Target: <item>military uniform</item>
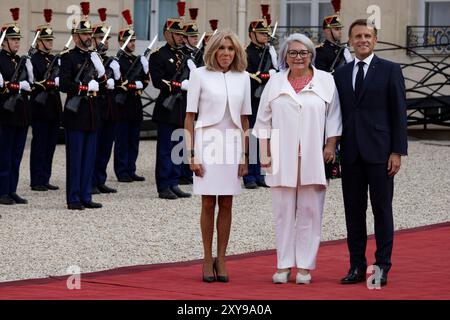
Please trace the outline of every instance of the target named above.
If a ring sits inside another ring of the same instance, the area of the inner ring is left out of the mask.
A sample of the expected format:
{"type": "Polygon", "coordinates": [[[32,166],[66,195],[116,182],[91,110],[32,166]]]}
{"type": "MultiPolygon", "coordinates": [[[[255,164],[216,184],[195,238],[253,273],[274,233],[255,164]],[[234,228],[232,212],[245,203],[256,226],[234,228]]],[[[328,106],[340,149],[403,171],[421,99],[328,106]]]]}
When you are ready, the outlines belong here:
{"type": "MultiPolygon", "coordinates": [[[[4,48],[0,53],[0,73],[3,79],[2,87],[0,89],[0,204],[11,205],[17,203],[24,204],[28,202],[16,194],[19,177],[20,164],[22,159],[29,125],[31,120],[31,116],[29,100],[29,94],[26,90],[31,91],[31,87],[32,79],[30,79],[30,71],[23,65],[26,77],[24,78],[19,77],[12,83],[13,75],[18,65],[21,57],[4,49],[9,47],[8,39],[21,38],[20,29],[15,23],[3,25],[1,32],[6,31],[6,37],[3,43],[4,48]],[[7,110],[6,102],[13,96],[19,98],[12,105],[11,109],[7,110]]],[[[18,21],[18,8],[15,15],[13,12],[14,21],[18,21]]],[[[31,66],[30,62],[27,63],[31,66]]]]}
{"type": "MultiPolygon", "coordinates": [[[[182,140],[176,141],[171,140],[172,134],[176,129],[180,129],[184,127],[185,108],[180,98],[176,100],[172,110],[167,109],[163,104],[167,97],[181,92],[181,84],[172,80],[182,66],[183,58],[183,53],[177,48],[171,47],[168,43],[150,56],[150,72],[153,85],[160,90],[153,113],[153,121],[158,124],[157,150],[157,155],[155,173],[158,192],[161,198],[176,199],[172,192],[174,188],[178,191],[178,186],[182,168],[180,164],[174,164],[171,157],[172,149],[182,140]],[[171,196],[165,197],[166,193],[171,196]]],[[[169,32],[182,34],[183,30],[179,19],[168,19],[164,28],[169,32]]],[[[182,193],[179,194],[183,197],[182,193]]]]}
{"type": "MultiPolygon", "coordinates": [[[[260,97],[255,94],[255,93],[263,88],[270,78],[270,74],[274,72],[277,68],[272,61],[275,57],[272,58],[268,49],[264,50],[264,46],[259,46],[252,42],[246,48],[248,66],[247,64],[247,71],[251,76],[251,95],[252,115],[249,116],[249,125],[252,129],[256,121],[260,97]],[[261,70],[258,69],[261,63],[261,70]]],[[[263,175],[261,175],[261,170],[259,156],[259,147],[257,139],[251,135],[250,140],[249,159],[248,174],[243,177],[244,185],[247,188],[252,189],[258,186],[266,186],[263,175]]],[[[270,27],[264,19],[258,19],[251,22],[249,28],[249,32],[271,33],[270,27]]]]}
{"type": "MultiPolygon", "coordinates": [[[[315,67],[320,70],[328,72],[334,72],[335,69],[344,64],[352,60],[349,50],[345,44],[341,44],[333,43],[326,39],[323,43],[316,47],[315,67]]],[[[343,28],[343,25],[338,15],[332,15],[324,18],[323,23],[323,29],[343,28]]]]}
{"type": "MultiPolygon", "coordinates": [[[[141,72],[137,75],[135,79],[127,79],[127,73],[135,60],[141,58],[127,52],[124,53],[119,60],[121,75],[121,81],[117,91],[118,94],[127,94],[123,104],[118,103],[118,108],[119,120],[117,125],[114,152],[114,168],[116,176],[120,182],[142,181],[146,178],[136,175],[136,163],[139,151],[140,131],[141,124],[143,120],[143,107],[141,99],[141,92],[149,85],[149,75],[141,68],[141,72]],[[141,82],[142,88],[137,90],[136,86],[136,82],[141,82]]],[[[133,35],[131,39],[136,39],[130,23],[129,28],[122,30],[119,34],[119,41],[126,41],[131,31],[133,35]]],[[[136,67],[141,67],[141,62],[136,60],[136,67]]]]}
{"type": "MultiPolygon", "coordinates": [[[[49,183],[52,171],[52,167],[53,157],[57,142],[58,132],[61,122],[62,105],[58,87],[59,79],[52,78],[54,72],[56,75],[59,68],[59,58],[47,52],[38,50],[31,58],[33,66],[35,80],[31,96],[32,124],[32,135],[30,158],[30,185],[32,190],[41,191],[54,190],[59,188],[49,183]],[[46,77],[47,71],[53,61],[53,67],[47,79],[46,77]]],[[[52,27],[48,24],[46,25],[38,26],[37,30],[41,31],[38,41],[42,39],[54,39],[52,27]]],[[[51,21],[51,9],[45,10],[47,20],[47,11],[50,14],[47,24],[51,21]]]]}
{"type": "MultiPolygon", "coordinates": [[[[69,209],[78,210],[82,210],[85,208],[98,208],[102,205],[92,202],[91,188],[96,154],[97,132],[99,121],[99,112],[97,103],[96,92],[93,90],[89,91],[89,83],[98,79],[99,83],[105,79],[99,79],[96,71],[88,77],[86,70],[92,68],[91,51],[85,51],[77,46],[61,57],[60,90],[67,93],[67,97],[63,114],[63,124],[65,128],[66,154],[66,199],[69,209]],[[76,112],[68,108],[71,99],[76,99],[81,96],[79,107],[76,112]],[[80,70],[86,62],[88,66],[79,79],[83,81],[81,85],[75,80],[80,70]]],[[[78,26],[71,30],[73,34],[80,33],[87,33],[92,34],[91,26],[85,13],[78,26]]]]}
{"type": "MultiPolygon", "coordinates": [[[[110,160],[119,118],[119,114],[118,107],[115,100],[115,87],[118,83],[115,79],[115,75],[108,61],[112,61],[106,54],[106,52],[101,52],[102,61],[105,66],[105,71],[107,76],[105,81],[100,84],[97,98],[97,102],[99,113],[99,121],[97,131],[97,144],[94,170],[92,182],[92,187],[95,192],[108,193],[115,193],[117,190],[106,186],[107,174],[107,167],[110,160]],[[113,85],[108,88],[108,81],[113,85]]],[[[108,28],[105,24],[106,16],[106,8],[100,8],[98,10],[102,23],[93,26],[93,36],[101,40],[105,35],[108,28]]]]}

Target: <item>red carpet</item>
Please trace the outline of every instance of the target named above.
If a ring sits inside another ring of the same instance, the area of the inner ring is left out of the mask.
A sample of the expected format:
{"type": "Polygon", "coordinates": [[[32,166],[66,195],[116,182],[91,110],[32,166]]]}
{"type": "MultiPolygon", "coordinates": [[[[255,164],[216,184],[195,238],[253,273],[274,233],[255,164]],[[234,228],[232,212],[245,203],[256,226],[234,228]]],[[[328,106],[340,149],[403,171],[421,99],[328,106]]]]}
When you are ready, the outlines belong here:
{"type": "MultiPolygon", "coordinates": [[[[388,286],[378,290],[369,290],[365,283],[349,286],[340,285],[339,280],[348,270],[348,255],[345,241],[335,241],[323,243],[319,251],[317,269],[312,272],[313,282],[306,286],[297,285],[293,282],[285,285],[275,285],[271,283],[271,276],[275,269],[276,256],[274,250],[230,257],[227,264],[231,281],[227,283],[215,283],[209,284],[201,282],[201,261],[197,261],[160,265],[136,266],[95,273],[81,275],[81,290],[68,290],[66,286],[66,277],[19,281],[0,284],[0,299],[180,299],[185,300],[220,299],[224,300],[233,299],[245,300],[300,299],[450,299],[450,274],[447,266],[450,261],[450,223],[397,232],[395,239],[393,257],[393,268],[390,272],[388,286]]],[[[367,252],[368,260],[372,262],[374,250],[374,240],[370,239],[367,252]]]]}

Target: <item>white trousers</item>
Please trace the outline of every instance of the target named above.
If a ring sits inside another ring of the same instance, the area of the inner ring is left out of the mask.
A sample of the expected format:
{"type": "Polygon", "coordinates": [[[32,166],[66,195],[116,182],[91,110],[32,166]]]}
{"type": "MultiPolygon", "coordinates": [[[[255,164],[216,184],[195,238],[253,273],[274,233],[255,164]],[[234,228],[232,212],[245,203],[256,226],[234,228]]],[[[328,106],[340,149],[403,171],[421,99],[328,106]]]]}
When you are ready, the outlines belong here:
{"type": "Polygon", "coordinates": [[[316,263],[316,258],[320,243],[321,238],[322,218],[326,191],[326,187],[322,185],[300,185],[300,167],[297,188],[285,187],[271,187],[272,197],[273,215],[276,239],[277,259],[277,268],[282,269],[294,267],[311,270],[315,269],[316,263]]]}

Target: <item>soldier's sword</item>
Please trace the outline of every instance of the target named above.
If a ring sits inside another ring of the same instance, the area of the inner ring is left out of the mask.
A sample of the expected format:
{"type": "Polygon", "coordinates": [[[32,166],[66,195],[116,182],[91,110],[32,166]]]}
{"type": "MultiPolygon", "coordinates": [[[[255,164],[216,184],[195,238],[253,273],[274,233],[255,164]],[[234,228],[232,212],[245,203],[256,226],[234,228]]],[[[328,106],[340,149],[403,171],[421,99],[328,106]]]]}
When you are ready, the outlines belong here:
{"type": "Polygon", "coordinates": [[[272,34],[270,37],[273,38],[275,38],[276,31],[278,26],[278,20],[275,24],[272,34]]]}
{"type": "Polygon", "coordinates": [[[63,49],[64,52],[66,50],[69,49],[69,47],[73,39],[73,38],[72,34],[69,39],[65,45],[63,49]]]}
{"type": "Polygon", "coordinates": [[[144,53],[144,55],[147,59],[147,60],[150,58],[146,56],[150,53],[151,49],[157,40],[157,35],[155,35],[155,36],[147,48],[144,53]]]}
{"type": "Polygon", "coordinates": [[[196,45],[197,50],[200,50],[200,48],[202,44],[204,37],[205,39],[206,32],[204,32],[198,42],[197,47],[196,45]]]}
{"type": "Polygon", "coordinates": [[[2,44],[5,38],[6,34],[6,29],[5,29],[1,36],[0,41],[0,51],[2,50],[1,47],[2,44]]]}
{"type": "Polygon", "coordinates": [[[134,34],[130,34],[127,39],[123,45],[120,49],[121,51],[125,51],[125,49],[131,40],[131,39],[133,35],[134,34]]]}

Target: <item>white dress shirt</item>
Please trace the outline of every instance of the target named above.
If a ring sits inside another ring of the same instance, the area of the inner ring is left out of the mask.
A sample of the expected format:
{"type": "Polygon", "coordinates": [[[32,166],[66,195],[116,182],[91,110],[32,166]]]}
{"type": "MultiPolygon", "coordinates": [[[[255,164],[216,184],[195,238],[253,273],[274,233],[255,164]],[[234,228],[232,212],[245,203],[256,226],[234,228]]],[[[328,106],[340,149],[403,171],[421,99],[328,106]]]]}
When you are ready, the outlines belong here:
{"type": "Polygon", "coordinates": [[[365,64],[363,68],[364,72],[364,79],[367,74],[368,69],[372,60],[374,56],[374,53],[373,53],[363,60],[359,60],[355,55],[354,66],[353,70],[352,79],[353,89],[355,89],[355,85],[357,73],[359,68],[358,66],[358,62],[363,61],[365,64]]]}

